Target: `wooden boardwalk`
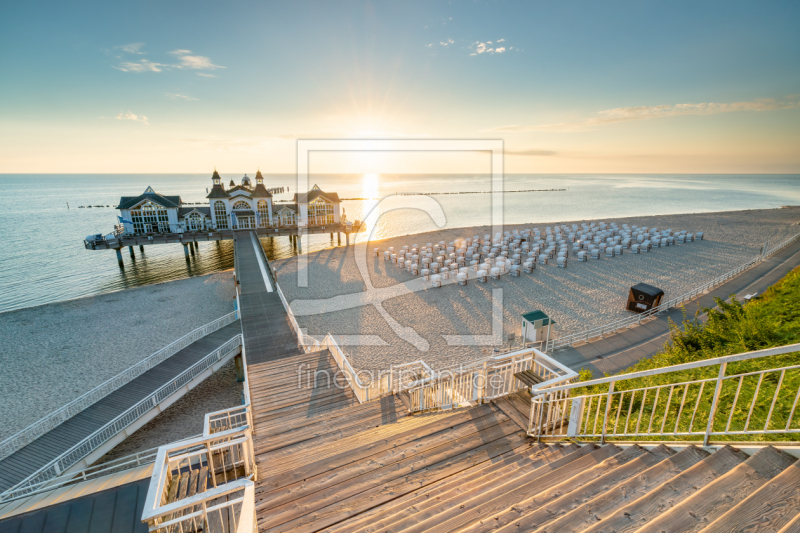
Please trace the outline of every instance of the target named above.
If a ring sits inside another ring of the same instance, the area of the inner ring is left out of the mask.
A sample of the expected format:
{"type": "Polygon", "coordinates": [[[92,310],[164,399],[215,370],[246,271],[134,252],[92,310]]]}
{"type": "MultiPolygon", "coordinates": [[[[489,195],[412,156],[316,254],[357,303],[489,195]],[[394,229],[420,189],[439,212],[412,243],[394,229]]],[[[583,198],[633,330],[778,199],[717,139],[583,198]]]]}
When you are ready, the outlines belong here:
{"type": "Polygon", "coordinates": [[[236,321],[193,343],[153,368],[133,380],[16,452],[0,461],[0,491],[6,490],[19,483],[61,454],[69,449],[167,383],[241,332],[241,323],[236,321]]]}

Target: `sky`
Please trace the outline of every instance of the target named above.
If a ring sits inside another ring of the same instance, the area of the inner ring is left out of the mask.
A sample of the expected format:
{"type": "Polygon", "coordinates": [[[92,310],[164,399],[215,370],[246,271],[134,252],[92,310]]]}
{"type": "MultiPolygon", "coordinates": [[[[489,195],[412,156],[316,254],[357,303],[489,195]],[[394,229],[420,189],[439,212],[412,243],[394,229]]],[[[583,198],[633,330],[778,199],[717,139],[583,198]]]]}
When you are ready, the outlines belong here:
{"type": "MultiPolygon", "coordinates": [[[[295,172],[297,139],[502,139],[506,173],[800,173],[800,1],[679,1],[273,1],[269,2],[141,1],[107,2],[0,2],[0,173],[86,173],[207,172],[295,172]]],[[[313,172],[480,172],[487,166],[481,154],[320,154],[311,156],[313,172]]]]}

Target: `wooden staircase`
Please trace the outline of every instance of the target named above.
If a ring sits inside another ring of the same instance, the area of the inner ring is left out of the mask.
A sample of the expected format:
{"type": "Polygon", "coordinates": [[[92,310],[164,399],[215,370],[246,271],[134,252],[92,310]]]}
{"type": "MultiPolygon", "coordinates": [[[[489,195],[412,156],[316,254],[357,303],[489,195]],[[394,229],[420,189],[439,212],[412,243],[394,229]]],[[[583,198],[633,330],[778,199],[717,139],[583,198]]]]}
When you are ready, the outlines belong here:
{"type": "Polygon", "coordinates": [[[270,398],[270,408],[256,409],[256,452],[259,465],[256,504],[259,531],[283,532],[296,531],[362,532],[535,531],[539,533],[667,533],[751,531],[782,533],[800,533],[800,465],[788,454],[767,446],[751,456],[729,446],[710,451],[695,446],[655,447],[537,443],[526,435],[531,396],[523,392],[477,406],[442,412],[411,415],[398,395],[359,405],[349,389],[322,389],[319,379],[303,390],[287,385],[286,376],[296,376],[297,362],[311,363],[316,370],[336,366],[326,351],[271,363],[259,370],[274,378],[262,386],[260,403],[270,398]]]}

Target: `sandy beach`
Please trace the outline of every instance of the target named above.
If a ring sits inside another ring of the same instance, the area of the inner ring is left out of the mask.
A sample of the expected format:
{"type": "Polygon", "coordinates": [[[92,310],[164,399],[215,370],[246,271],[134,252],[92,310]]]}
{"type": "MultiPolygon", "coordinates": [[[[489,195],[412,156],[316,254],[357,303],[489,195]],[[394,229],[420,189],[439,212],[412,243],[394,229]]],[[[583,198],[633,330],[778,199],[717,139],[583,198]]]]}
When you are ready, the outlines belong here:
{"type": "Polygon", "coordinates": [[[233,311],[234,286],[231,271],[135,288],[117,292],[18,310],[0,314],[0,337],[5,342],[0,357],[0,388],[3,392],[3,408],[0,412],[0,440],[6,438],[155,352],[194,329],[233,311]]]}
{"type": "MultiPolygon", "coordinates": [[[[378,335],[386,345],[348,345],[344,349],[359,370],[381,370],[395,364],[422,359],[435,368],[472,360],[492,352],[494,346],[449,346],[443,335],[491,335],[491,297],[493,289],[502,289],[504,336],[520,332],[520,314],[540,309],[556,320],[557,334],[566,335],[630,315],[623,307],[631,285],[644,281],[665,291],[665,299],[677,296],[719,276],[757,255],[768,239],[774,244],[800,231],[800,207],[779,209],[624,218],[604,218],[602,222],[704,232],[704,241],[667,247],[635,255],[626,250],[623,256],[579,263],[572,256],[566,270],[552,265],[537,265],[535,272],[517,277],[506,275],[485,284],[471,282],[468,286],[449,285],[384,299],[381,306],[401,327],[412,328],[429,345],[422,349],[400,338],[373,304],[296,317],[299,323],[311,336],[323,336],[330,331],[346,345],[348,335],[378,335]]],[[[353,246],[328,249],[308,255],[308,287],[297,287],[298,258],[273,262],[282,290],[294,309],[325,308],[325,302],[299,302],[303,300],[323,300],[346,294],[365,293],[366,286],[356,266],[353,246]]],[[[491,233],[491,227],[479,227],[450,229],[368,243],[367,265],[371,284],[376,288],[392,287],[417,277],[371,253],[374,246],[383,250],[416,244],[422,245],[491,233]]],[[[505,231],[538,228],[543,231],[556,223],[537,223],[504,227],[505,231]]],[[[568,225],[591,221],[578,220],[558,223],[568,225]]]]}

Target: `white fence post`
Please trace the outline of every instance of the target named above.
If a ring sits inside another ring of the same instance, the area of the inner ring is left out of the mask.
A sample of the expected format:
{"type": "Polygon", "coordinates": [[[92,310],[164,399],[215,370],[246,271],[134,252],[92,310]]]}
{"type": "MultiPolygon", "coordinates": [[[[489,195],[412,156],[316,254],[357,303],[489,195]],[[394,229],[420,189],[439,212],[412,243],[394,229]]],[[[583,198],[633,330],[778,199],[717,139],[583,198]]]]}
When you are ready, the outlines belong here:
{"type": "Polygon", "coordinates": [[[583,416],[585,401],[585,397],[581,396],[582,397],[572,398],[572,402],[570,415],[567,436],[570,437],[576,437],[580,431],[581,423],[583,416]]]}

